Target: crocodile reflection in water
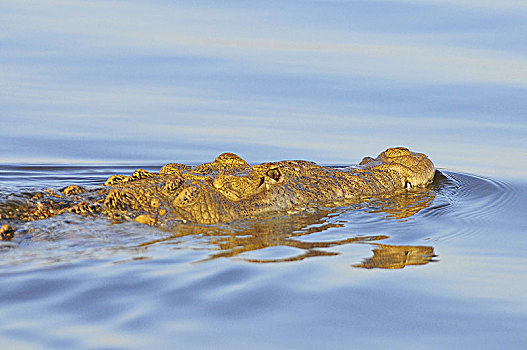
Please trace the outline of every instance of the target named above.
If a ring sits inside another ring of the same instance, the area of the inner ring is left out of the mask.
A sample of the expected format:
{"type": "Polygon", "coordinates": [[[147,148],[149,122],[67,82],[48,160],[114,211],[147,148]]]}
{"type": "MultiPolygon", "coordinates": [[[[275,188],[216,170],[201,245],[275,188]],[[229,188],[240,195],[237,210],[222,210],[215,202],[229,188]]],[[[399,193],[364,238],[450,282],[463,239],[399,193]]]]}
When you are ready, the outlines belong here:
{"type": "Polygon", "coordinates": [[[381,244],[374,244],[373,257],[366,259],[360,264],[354,265],[354,267],[365,268],[371,269],[372,268],[398,269],[410,265],[424,265],[432,261],[435,256],[433,247],[429,246],[401,246],[381,244]]]}

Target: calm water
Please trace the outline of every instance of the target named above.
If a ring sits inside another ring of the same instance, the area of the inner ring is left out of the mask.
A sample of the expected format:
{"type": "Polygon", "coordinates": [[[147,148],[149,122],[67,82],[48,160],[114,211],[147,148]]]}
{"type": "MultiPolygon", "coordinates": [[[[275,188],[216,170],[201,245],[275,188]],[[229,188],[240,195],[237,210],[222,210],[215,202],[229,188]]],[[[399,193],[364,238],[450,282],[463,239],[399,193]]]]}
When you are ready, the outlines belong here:
{"type": "Polygon", "coordinates": [[[324,164],[350,165],[392,146],[402,145],[429,155],[441,171],[431,188],[402,195],[276,214],[254,221],[208,227],[181,225],[167,232],[135,223],[114,224],[103,218],[64,216],[21,225],[17,238],[0,244],[0,342],[3,348],[213,348],[523,349],[527,343],[527,204],[527,5],[517,1],[425,0],[416,5],[407,1],[301,1],[253,3],[238,1],[47,1],[3,0],[0,9],[0,204],[29,192],[74,184],[97,186],[113,173],[128,174],[138,167],[155,170],[169,161],[198,164],[226,151],[236,152],[251,162],[285,159],[308,159],[324,164]]]}
{"type": "MultiPolygon", "coordinates": [[[[180,225],[167,232],[136,223],[111,224],[107,219],[69,215],[19,225],[18,237],[0,245],[0,267],[1,271],[0,310],[5,321],[0,331],[3,346],[10,348],[133,348],[181,346],[187,348],[432,348],[522,349],[527,339],[527,278],[525,200],[527,184],[504,182],[462,173],[442,171],[430,188],[402,195],[376,198],[366,202],[273,215],[258,220],[218,226],[180,225]]],[[[6,203],[17,194],[39,188],[46,183],[57,189],[69,183],[95,185],[114,172],[130,172],[133,168],[98,166],[32,166],[13,165],[0,167],[0,201],[6,203]]]]}

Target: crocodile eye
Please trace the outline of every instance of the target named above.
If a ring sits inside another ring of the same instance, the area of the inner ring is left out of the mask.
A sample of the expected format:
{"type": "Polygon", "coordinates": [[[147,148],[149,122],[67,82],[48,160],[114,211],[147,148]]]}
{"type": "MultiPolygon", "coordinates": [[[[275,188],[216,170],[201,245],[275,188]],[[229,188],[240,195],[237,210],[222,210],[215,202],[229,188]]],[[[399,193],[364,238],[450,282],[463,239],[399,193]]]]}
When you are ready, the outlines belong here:
{"type": "Polygon", "coordinates": [[[274,180],[277,181],[280,179],[281,175],[280,170],[279,172],[278,168],[274,168],[269,170],[268,170],[266,174],[268,176],[274,180]]]}

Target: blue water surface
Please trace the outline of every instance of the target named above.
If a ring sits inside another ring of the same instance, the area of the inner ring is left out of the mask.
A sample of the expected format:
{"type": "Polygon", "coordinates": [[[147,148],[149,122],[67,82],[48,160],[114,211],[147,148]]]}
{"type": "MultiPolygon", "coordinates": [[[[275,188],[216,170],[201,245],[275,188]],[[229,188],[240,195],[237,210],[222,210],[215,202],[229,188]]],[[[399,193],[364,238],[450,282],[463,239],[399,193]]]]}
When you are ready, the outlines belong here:
{"type": "Polygon", "coordinates": [[[389,146],[402,145],[427,153],[441,166],[492,175],[526,177],[526,103],[524,98],[527,78],[525,7],[519,2],[437,1],[412,4],[406,1],[352,1],[228,2],[114,1],[4,1],[0,14],[3,27],[0,37],[1,80],[0,111],[3,135],[0,155],[3,162],[70,162],[205,161],[224,151],[235,151],[252,162],[290,158],[310,159],[327,164],[356,162],[365,154],[375,154],[389,146]]]}
{"type": "Polygon", "coordinates": [[[134,223],[113,224],[104,218],[58,217],[27,224],[20,229],[28,235],[0,245],[0,309],[3,322],[0,333],[2,347],[35,349],[236,348],[523,349],[527,341],[526,264],[527,116],[527,4],[515,0],[333,1],[130,1],[2,0],[0,12],[0,202],[7,202],[13,195],[71,184],[97,186],[113,173],[129,173],[139,166],[154,171],[167,162],[198,164],[230,150],[252,163],[284,159],[306,159],[329,165],[350,165],[392,146],[405,146],[428,155],[445,175],[430,193],[401,204],[390,199],[315,213],[303,213],[262,223],[262,228],[181,228],[168,232],[134,223]],[[370,268],[375,252],[393,246],[432,247],[435,257],[415,265],[370,268]]]}

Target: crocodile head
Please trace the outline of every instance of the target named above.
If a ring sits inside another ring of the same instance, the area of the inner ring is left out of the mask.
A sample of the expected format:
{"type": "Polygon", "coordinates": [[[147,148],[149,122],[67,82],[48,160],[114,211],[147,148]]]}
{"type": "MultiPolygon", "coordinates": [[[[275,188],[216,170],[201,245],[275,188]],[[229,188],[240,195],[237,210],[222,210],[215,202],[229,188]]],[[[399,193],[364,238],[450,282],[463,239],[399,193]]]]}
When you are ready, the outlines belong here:
{"type": "Polygon", "coordinates": [[[320,166],[312,162],[299,160],[263,163],[251,166],[238,156],[232,153],[223,153],[212,162],[193,167],[172,163],[165,166],[157,173],[150,173],[140,169],[129,176],[116,175],[107,180],[106,185],[112,188],[104,202],[105,211],[111,215],[117,213],[134,218],[138,221],[150,224],[158,224],[164,222],[192,222],[208,224],[220,222],[227,222],[269,211],[289,209],[299,205],[322,201],[327,201],[388,192],[405,188],[427,185],[432,179],[435,171],[433,165],[425,155],[408,151],[404,148],[392,148],[382,153],[376,158],[365,158],[358,167],[351,169],[338,169],[320,166]]]}

